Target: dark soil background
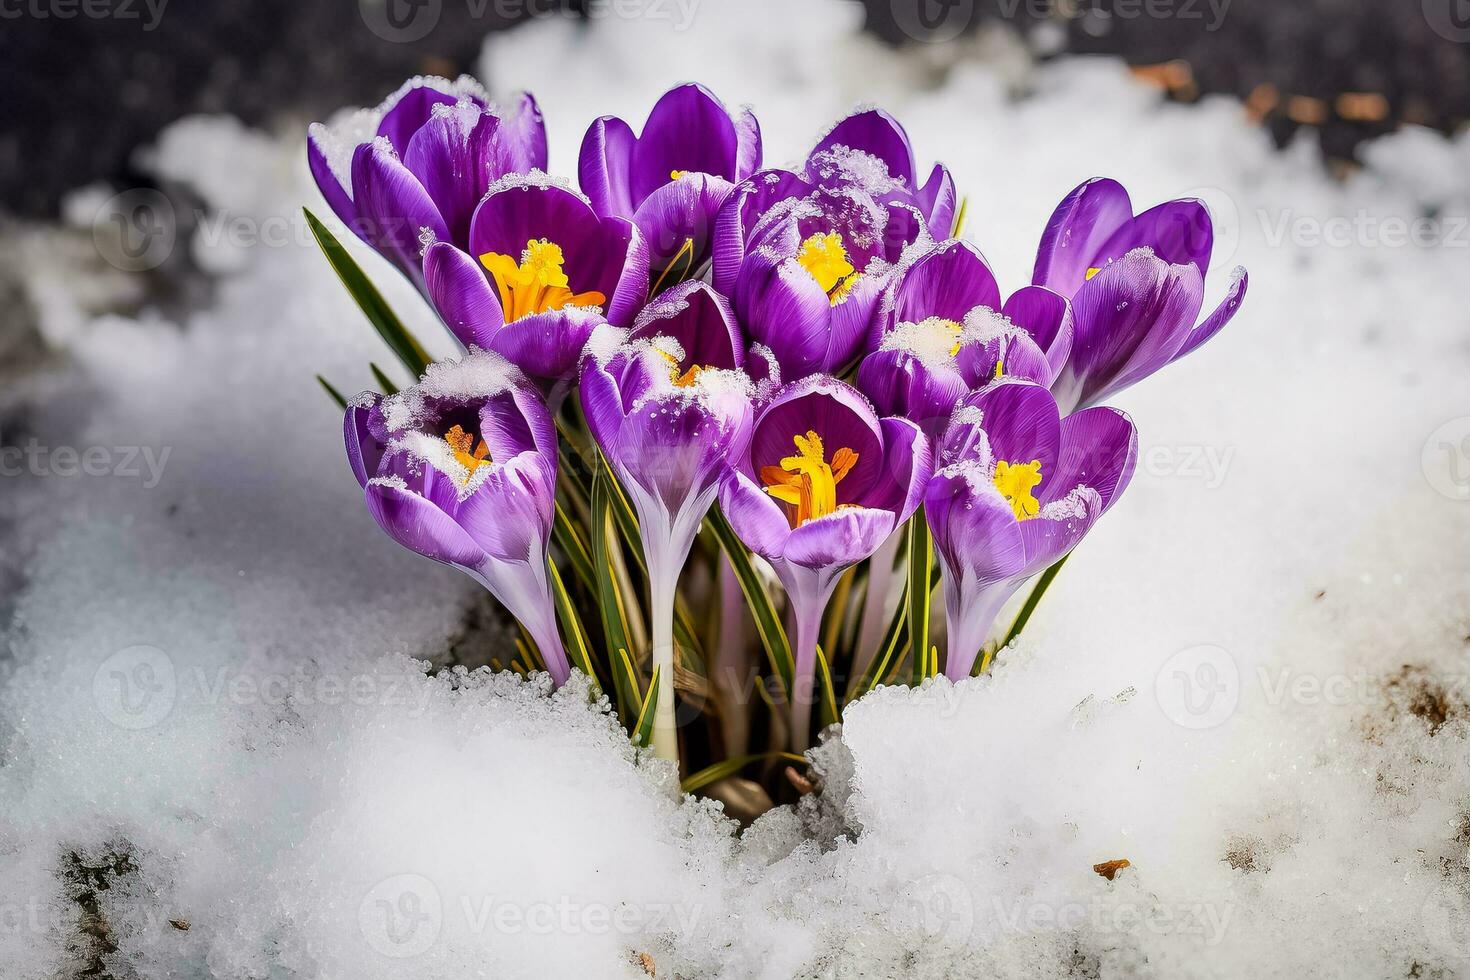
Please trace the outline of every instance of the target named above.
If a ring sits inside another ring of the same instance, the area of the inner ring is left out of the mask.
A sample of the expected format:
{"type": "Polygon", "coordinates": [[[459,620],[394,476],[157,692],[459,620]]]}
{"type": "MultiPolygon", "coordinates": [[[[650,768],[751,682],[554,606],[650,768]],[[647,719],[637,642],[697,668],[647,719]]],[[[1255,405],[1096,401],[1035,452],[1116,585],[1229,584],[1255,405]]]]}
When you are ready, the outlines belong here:
{"type": "MultiPolygon", "coordinates": [[[[0,7],[0,62],[9,78],[0,128],[0,210],[37,219],[53,216],[63,192],[100,179],[123,185],[138,183],[128,166],[130,152],[179,116],[194,112],[229,112],[254,125],[268,125],[288,115],[319,117],[342,105],[370,102],[415,72],[456,73],[473,65],[483,34],[538,16],[576,16],[586,0],[254,0],[241,4],[169,2],[162,0],[6,0],[0,7]]],[[[1349,166],[1357,143],[1408,121],[1452,131],[1470,121],[1470,0],[864,0],[869,29],[893,44],[952,44],[987,21],[1007,20],[1028,36],[1050,38],[1045,50],[1119,54],[1179,100],[1213,92],[1234,93],[1283,141],[1302,125],[1318,129],[1328,156],[1349,166]]]]}

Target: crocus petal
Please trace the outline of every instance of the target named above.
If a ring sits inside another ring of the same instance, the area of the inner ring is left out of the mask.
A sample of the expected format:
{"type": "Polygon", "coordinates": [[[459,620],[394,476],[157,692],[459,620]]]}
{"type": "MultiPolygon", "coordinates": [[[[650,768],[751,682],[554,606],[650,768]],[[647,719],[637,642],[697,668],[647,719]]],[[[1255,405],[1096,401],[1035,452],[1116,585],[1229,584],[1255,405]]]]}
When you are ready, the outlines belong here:
{"type": "Polygon", "coordinates": [[[605,116],[594,121],[584,137],[579,158],[579,185],[599,214],[632,217],[635,210],[631,194],[632,153],[636,138],[630,126],[619,117],[605,116]]]}
{"type": "Polygon", "coordinates": [[[734,306],[750,337],[770,349],[781,367],[783,378],[790,380],[803,377],[821,369],[828,357],[832,316],[830,300],[813,277],[794,261],[763,249],[750,256],[743,266],[733,294],[734,306]]]}
{"type": "Polygon", "coordinates": [[[968,392],[971,386],[955,366],[931,364],[909,352],[898,350],[880,350],[869,355],[863,360],[856,377],[857,387],[871,399],[879,414],[901,416],[917,422],[932,439],[942,432],[955,406],[968,392]]]}
{"type": "Polygon", "coordinates": [[[745,359],[741,332],[733,310],[728,300],[703,281],[693,280],[667,290],[638,315],[630,335],[631,339],[648,339],[658,336],[668,336],[678,341],[684,353],[681,369],[710,367],[732,369],[743,367],[745,359]]]}
{"type": "Polygon", "coordinates": [[[440,90],[432,85],[427,84],[410,87],[383,116],[377,129],[378,136],[387,138],[393,147],[400,155],[404,153],[412,137],[431,117],[437,105],[454,105],[458,100],[457,96],[440,90]]]}
{"type": "Polygon", "coordinates": [[[1047,357],[1029,336],[1023,332],[993,336],[985,340],[966,343],[956,354],[955,361],[959,374],[967,388],[979,388],[1002,378],[1020,379],[1033,381],[1043,386],[1050,386],[1056,375],[1047,357]]]}
{"type": "Polygon", "coordinates": [[[980,424],[988,438],[993,459],[1015,463],[1036,460],[1041,463],[1042,487],[1048,488],[1055,475],[1060,444],[1060,421],[1057,405],[1047,389],[1032,382],[1013,379],[1005,379],[968,397],[961,405],[979,409],[983,416],[980,424]]]}
{"type": "Polygon", "coordinates": [[[496,138],[491,145],[490,170],[494,178],[513,173],[524,173],[534,170],[546,171],[548,162],[547,138],[542,113],[537,102],[529,92],[523,92],[513,98],[500,117],[496,138]]]}
{"type": "Polygon", "coordinates": [[[1198,267],[1170,265],[1141,249],[1110,265],[1080,289],[1074,302],[1074,347],[1065,373],[1080,378],[1078,406],[1088,406],[1152,374],[1175,357],[1187,339],[1202,306],[1203,284],[1198,267]]]}
{"type": "Polygon", "coordinates": [[[543,558],[553,514],[554,471],[547,480],[544,458],[533,452],[497,467],[472,494],[459,503],[454,515],[455,521],[487,555],[501,561],[532,562],[543,558]]]}
{"type": "Polygon", "coordinates": [[[505,321],[499,298],[489,283],[479,262],[451,244],[440,242],[429,246],[424,255],[425,289],[444,323],[464,347],[476,346],[488,349],[505,321]]]}
{"type": "Polygon", "coordinates": [[[398,159],[391,149],[377,141],[363,144],[355,151],[352,167],[353,198],[358,212],[358,232],[368,242],[399,265],[417,282],[422,279],[422,236],[425,230],[436,240],[448,240],[449,232],[436,206],[421,183],[398,159]]]}
{"type": "Polygon", "coordinates": [[[743,543],[753,551],[769,561],[781,558],[791,533],[788,518],[778,503],[744,473],[737,469],[732,469],[727,472],[720,489],[720,508],[743,543]]]}
{"type": "Polygon", "coordinates": [[[1070,494],[1070,501],[1075,507],[1075,512],[1054,518],[1045,512],[1035,518],[1017,523],[1025,556],[1022,574],[1027,576],[1037,574],[1067,554],[1088,532],[1102,512],[1101,500],[1096,491],[1085,487],[1070,494]]]}
{"type": "Polygon", "coordinates": [[[1121,226],[1132,218],[1131,202],[1125,189],[1116,181],[1106,178],[1094,178],[1075,188],[1056,208],[1042,236],[1032,280],[1034,284],[1050,287],[1066,296],[1072,296],[1083,283],[1093,260],[1103,245],[1121,226]]]}
{"type": "Polygon", "coordinates": [[[928,228],[932,237],[941,241],[957,233],[954,224],[957,205],[957,193],[955,183],[948,169],[941,164],[936,164],[927,183],[915,192],[915,201],[928,221],[928,228]]]}
{"type": "Polygon", "coordinates": [[[403,163],[417,178],[436,205],[448,229],[449,240],[462,246],[467,243],[470,219],[491,178],[489,167],[489,146],[495,140],[500,120],[472,103],[464,102],[436,112],[412,135],[403,154],[403,163]]]}
{"type": "Polygon", "coordinates": [[[983,256],[975,246],[965,241],[953,240],[940,244],[913,263],[896,285],[890,323],[904,322],[919,323],[934,316],[962,323],[969,312],[978,306],[1001,309],[1001,295],[995,276],[983,256]]]}
{"type": "Polygon", "coordinates": [[[344,415],[344,440],[350,466],[359,485],[365,488],[369,480],[376,476],[384,451],[384,444],[372,434],[369,427],[369,416],[381,399],[376,393],[369,404],[354,403],[349,405],[344,415]]]}
{"type": "Polygon", "coordinates": [[[1203,202],[1193,199],[1180,199],[1166,202],[1151,208],[1119,227],[1101,247],[1091,264],[1095,267],[1124,255],[1136,248],[1150,248],[1160,259],[1173,264],[1195,264],[1203,273],[1208,270],[1213,243],[1213,228],[1211,216],[1203,202]]]}
{"type": "Polygon", "coordinates": [[[376,482],[367,484],[365,495],[369,511],[383,530],[401,545],[431,559],[463,568],[473,568],[485,560],[485,554],[465,530],[437,506],[420,495],[394,485],[376,482]]]}
{"type": "Polygon", "coordinates": [[[779,202],[811,193],[812,185],[795,173],[779,170],[767,170],[755,174],[740,183],[725,201],[716,219],[711,251],[712,263],[712,280],[716,288],[728,295],[734,290],[737,277],[750,247],[750,239],[760,218],[779,202]]]}
{"type": "Polygon", "coordinates": [[[721,436],[722,420],[713,416],[698,399],[649,399],[628,415],[621,428],[617,446],[610,451],[626,466],[644,490],[660,499],[669,514],[677,513],[685,500],[710,483],[712,475],[723,467],[726,439],[721,436]]]}
{"type": "Polygon", "coordinates": [[[328,163],[325,153],[319,144],[318,137],[325,130],[318,123],[311,127],[307,145],[309,170],[322,195],[339,219],[346,225],[356,231],[358,214],[357,209],[350,195],[328,163]]]}
{"type": "Polygon", "coordinates": [[[926,488],[923,503],[936,548],[945,561],[947,577],[992,582],[1017,576],[1024,567],[1025,553],[1017,521],[1011,506],[989,482],[987,477],[945,470],[935,475],[926,488]]]}
{"type": "Polygon", "coordinates": [[[1016,325],[1026,331],[1039,349],[1044,352],[1053,378],[1061,372],[1072,350],[1074,329],[1071,304],[1065,297],[1043,286],[1026,286],[1013,293],[1002,309],[1002,313],[1016,325]]]}
{"type": "Polygon", "coordinates": [[[896,527],[893,511],[857,506],[842,508],[831,514],[808,521],[791,532],[786,544],[783,557],[790,562],[811,569],[843,568],[871,556],[896,527]]]}
{"type": "Polygon", "coordinates": [[[734,178],[736,182],[743,181],[761,168],[763,154],[762,135],[758,121],[751,110],[746,108],[735,119],[737,139],[737,157],[736,172],[734,178]]]}
{"type": "Polygon", "coordinates": [[[904,128],[889,114],[879,108],[849,115],[832,128],[820,141],[808,157],[843,146],[866,153],[878,158],[886,165],[891,176],[903,179],[909,187],[915,187],[916,167],[912,147],[904,128]]]}
{"type": "Polygon", "coordinates": [[[658,188],[669,182],[674,170],[711,174],[732,182],[738,179],[736,171],[739,149],[736,127],[722,103],[700,84],[686,84],[670,89],[655,105],[633,150],[631,176],[632,199],[637,205],[658,188]]]}
{"type": "Polygon", "coordinates": [[[932,455],[930,443],[919,427],[910,419],[889,417],[880,421],[884,443],[884,465],[877,481],[864,500],[867,505],[894,512],[899,523],[907,520],[921,503],[932,472],[932,455]]]}
{"type": "Polygon", "coordinates": [[[1184,344],[1174,356],[1175,360],[1191,352],[1209,340],[1233,319],[1245,297],[1249,283],[1248,274],[1244,268],[1237,268],[1224,299],[1204,322],[1195,327],[1187,337],[1184,344]]]}
{"type": "Polygon", "coordinates": [[[669,269],[668,276],[687,278],[697,273],[709,259],[714,225],[719,210],[735,186],[722,178],[691,172],[656,189],[637,207],[634,221],[647,244],[650,268],[657,275],[669,269]],[[687,240],[690,250],[686,257],[683,253],[687,240]]]}
{"type": "Polygon", "coordinates": [[[562,309],[529,315],[505,324],[489,338],[487,348],[500,354],[531,377],[544,381],[565,380],[575,375],[580,356],[594,330],[606,321],[601,314],[589,309],[567,307],[562,309]]]}
{"type": "Polygon", "coordinates": [[[1043,504],[1062,498],[1079,485],[1094,489],[1099,496],[1101,508],[1105,511],[1126,487],[1134,471],[1138,450],[1136,428],[1126,414],[1113,408],[1101,406],[1074,413],[1061,421],[1061,448],[1055,477],[1041,494],[1043,504]]]}

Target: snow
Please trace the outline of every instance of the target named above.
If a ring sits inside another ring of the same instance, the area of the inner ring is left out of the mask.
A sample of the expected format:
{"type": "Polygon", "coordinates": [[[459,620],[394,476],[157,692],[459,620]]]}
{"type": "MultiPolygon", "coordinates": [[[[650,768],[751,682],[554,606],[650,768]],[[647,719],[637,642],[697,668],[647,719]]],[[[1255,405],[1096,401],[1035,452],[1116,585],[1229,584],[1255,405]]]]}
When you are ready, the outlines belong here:
{"type": "MultiPolygon", "coordinates": [[[[969,227],[1009,293],[1026,280],[1044,221],[1061,195],[1093,173],[1121,178],[1139,206],[1195,195],[1238,219],[1216,249],[1206,303],[1224,294],[1234,264],[1251,268],[1252,293],[1221,337],[1118,399],[1141,430],[1138,475],[1066,566],[1022,639],[985,679],[875,691],[817,753],[825,792],[737,832],[710,804],[681,801],[668,768],[637,756],[585,690],[449,670],[429,678],[423,663],[479,665],[509,646],[471,582],[393,546],[372,524],[342,454],[339,418],[311,375],[355,391],[385,355],[304,233],[243,248],[193,230],[187,245],[215,276],[210,292],[183,312],[141,299],[136,276],[81,278],[76,229],[22,229],[17,263],[52,364],[0,393],[5,448],[34,436],[47,451],[0,495],[0,882],[0,974],[20,980],[77,974],[100,962],[112,977],[434,978],[645,975],[645,954],[661,977],[971,976],[1218,977],[1448,976],[1470,970],[1470,684],[1467,470],[1465,218],[1470,214],[1470,142],[1411,130],[1369,146],[1364,171],[1337,185],[1307,141],[1278,153],[1231,100],[1167,106],[1113,61],[1063,58],[1033,72],[1029,96],[1012,101],[1013,80],[966,61],[936,76],[857,34],[857,4],[703,5],[684,33],[658,18],[594,20],[589,34],[556,17],[487,42],[484,74],[498,89],[531,88],[547,115],[553,165],[564,174],[594,113],[639,118],[669,84],[697,77],[728,103],[756,106],[772,164],[794,159],[858,100],[879,101],[905,123],[923,159],[946,160],[969,199],[969,227]],[[67,476],[61,449],[103,448],[113,464],[107,476],[67,476]],[[127,448],[171,449],[156,486],[126,474],[127,448]],[[1391,233],[1422,218],[1440,233],[1417,243],[1391,233]],[[92,907],[111,932],[105,944],[83,927],[92,907]],[[1111,882],[1092,868],[1127,858],[1111,882]]],[[[232,219],[258,228],[316,206],[300,143],[197,118],[164,133],[149,165],[232,219]]],[[[390,301],[436,354],[454,349],[410,284],[352,242],[390,301]]]]}

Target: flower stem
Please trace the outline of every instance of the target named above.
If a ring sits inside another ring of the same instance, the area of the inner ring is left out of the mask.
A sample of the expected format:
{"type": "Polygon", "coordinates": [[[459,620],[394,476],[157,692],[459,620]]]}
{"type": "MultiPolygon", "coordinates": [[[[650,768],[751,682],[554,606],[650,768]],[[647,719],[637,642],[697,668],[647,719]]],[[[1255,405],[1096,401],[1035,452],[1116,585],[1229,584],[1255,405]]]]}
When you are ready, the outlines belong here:
{"type": "Polygon", "coordinates": [[[652,741],[654,752],[657,757],[678,762],[678,744],[674,700],[674,671],[675,655],[673,626],[677,572],[669,575],[650,564],[650,610],[653,640],[652,655],[654,668],[658,670],[662,679],[658,687],[652,741]]]}
{"type": "Polygon", "coordinates": [[[831,589],[823,589],[816,601],[793,603],[794,631],[795,635],[794,654],[796,669],[796,679],[791,696],[792,748],[800,753],[810,745],[812,706],[816,699],[815,667],[818,643],[823,615],[831,589]]]}

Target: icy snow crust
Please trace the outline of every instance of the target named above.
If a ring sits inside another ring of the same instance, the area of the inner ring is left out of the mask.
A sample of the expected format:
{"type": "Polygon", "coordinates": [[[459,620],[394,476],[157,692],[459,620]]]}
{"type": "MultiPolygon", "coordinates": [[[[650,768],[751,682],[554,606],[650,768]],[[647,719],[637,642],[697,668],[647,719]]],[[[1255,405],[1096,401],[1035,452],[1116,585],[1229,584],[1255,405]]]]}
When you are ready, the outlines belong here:
{"type": "MultiPolygon", "coordinates": [[[[1276,154],[1231,101],[1167,107],[1113,62],[1061,60],[1032,75],[1033,94],[1013,103],[1006,80],[965,62],[933,90],[928,72],[857,36],[858,5],[703,5],[687,33],[658,18],[594,20],[590,36],[555,18],[492,41],[485,60],[500,88],[533,88],[551,126],[552,158],[567,166],[594,111],[639,118],[669,84],[698,77],[727,101],[757,106],[771,161],[797,158],[818,128],[860,99],[879,100],[906,123],[923,159],[945,159],[970,197],[970,225],[1009,293],[1024,282],[1050,208],[1081,179],[1102,172],[1124,180],[1140,205],[1197,194],[1220,215],[1211,302],[1238,261],[1253,272],[1249,304],[1218,340],[1118,400],[1140,425],[1140,469],[1127,493],[1069,562],[1022,641],[987,679],[878,691],[850,710],[842,739],[821,749],[825,795],[768,815],[742,837],[708,804],[680,801],[670,772],[636,756],[584,690],[451,671],[429,679],[422,666],[510,641],[466,632],[474,585],[391,544],[372,523],[342,455],[339,419],[310,375],[353,391],[384,354],[304,234],[284,248],[189,244],[207,268],[225,272],[210,303],[175,324],[156,315],[88,317],[64,308],[57,278],[74,272],[26,250],[27,283],[45,293],[46,329],[73,367],[25,390],[27,428],[53,445],[172,447],[157,487],[126,478],[11,477],[0,500],[5,581],[15,581],[0,674],[0,976],[36,980],[102,968],[112,977],[337,980],[644,976],[643,953],[662,977],[1438,977],[1470,972],[1470,756],[1466,740],[1470,504],[1435,490],[1425,472],[1460,435],[1430,436],[1467,413],[1464,248],[1300,243],[1301,222],[1439,214],[1446,230],[1468,213],[1470,144],[1412,131],[1371,146],[1368,170],[1340,187],[1326,180],[1311,146],[1276,154]],[[1130,860],[1109,882],[1092,865],[1130,860]]],[[[185,120],[163,135],[153,166],[237,218],[292,216],[314,199],[298,142],[275,142],[227,122],[185,120]]],[[[358,250],[394,305],[441,355],[452,347],[415,294],[383,261],[358,250]]]]}

